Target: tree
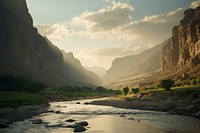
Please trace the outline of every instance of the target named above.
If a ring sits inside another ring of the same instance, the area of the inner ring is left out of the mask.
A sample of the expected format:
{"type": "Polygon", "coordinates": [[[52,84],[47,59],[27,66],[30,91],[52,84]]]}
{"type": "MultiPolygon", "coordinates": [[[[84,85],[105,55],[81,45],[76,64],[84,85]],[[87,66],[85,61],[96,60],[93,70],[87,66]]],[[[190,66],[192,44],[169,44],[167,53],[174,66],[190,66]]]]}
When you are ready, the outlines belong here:
{"type": "Polygon", "coordinates": [[[126,96],[127,95],[129,91],[129,87],[124,87],[122,90],[123,94],[126,96]]]}
{"type": "Polygon", "coordinates": [[[139,91],[139,88],[132,88],[132,92],[135,94],[139,93],[140,89],[139,91]]]}
{"type": "Polygon", "coordinates": [[[172,86],[174,85],[174,81],[173,81],[169,79],[165,79],[167,80],[162,80],[161,79],[160,84],[166,91],[170,91],[172,86]]]}

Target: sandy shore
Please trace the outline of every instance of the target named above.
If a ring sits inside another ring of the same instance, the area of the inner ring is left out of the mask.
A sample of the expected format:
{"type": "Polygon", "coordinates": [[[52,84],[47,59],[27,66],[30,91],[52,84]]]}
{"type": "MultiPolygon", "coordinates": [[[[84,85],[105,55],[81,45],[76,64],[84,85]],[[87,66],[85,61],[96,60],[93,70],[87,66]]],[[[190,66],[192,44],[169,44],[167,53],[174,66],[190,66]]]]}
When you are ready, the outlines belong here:
{"type": "Polygon", "coordinates": [[[19,121],[32,117],[30,116],[38,115],[43,112],[46,111],[49,106],[48,104],[43,104],[45,105],[32,105],[22,106],[15,108],[0,108],[0,126],[7,125],[13,122],[19,121]]]}

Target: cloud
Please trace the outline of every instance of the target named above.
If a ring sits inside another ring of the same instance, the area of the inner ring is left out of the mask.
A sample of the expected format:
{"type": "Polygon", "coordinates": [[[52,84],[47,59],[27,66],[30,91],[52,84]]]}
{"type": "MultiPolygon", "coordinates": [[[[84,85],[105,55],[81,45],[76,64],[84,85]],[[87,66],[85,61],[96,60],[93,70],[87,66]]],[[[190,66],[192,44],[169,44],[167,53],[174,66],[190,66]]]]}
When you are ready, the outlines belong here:
{"type": "Polygon", "coordinates": [[[116,58],[114,57],[128,56],[126,55],[138,54],[141,48],[140,46],[132,45],[113,45],[115,46],[106,47],[102,47],[96,48],[92,50],[87,53],[89,55],[100,57],[106,57],[104,58],[108,57],[108,58],[112,57],[116,58]]]}
{"type": "Polygon", "coordinates": [[[68,25],[64,23],[57,23],[52,25],[38,24],[34,24],[34,28],[35,27],[37,28],[39,33],[44,36],[46,36],[53,39],[60,39],[65,37],[68,36],[76,34],[76,33],[74,29],[70,29],[66,26],[68,25]]]}
{"type": "Polygon", "coordinates": [[[73,23],[77,25],[81,25],[84,24],[89,31],[92,32],[99,32],[108,31],[113,29],[117,27],[128,23],[132,21],[132,16],[131,18],[130,14],[134,9],[134,8],[126,3],[116,2],[112,2],[112,5],[105,8],[100,9],[100,10],[95,12],[91,11],[87,11],[80,15],[80,16],[73,18],[73,23]]]}
{"type": "Polygon", "coordinates": [[[191,2],[191,8],[195,8],[199,6],[200,2],[200,0],[196,0],[198,1],[191,2]]]}
{"type": "Polygon", "coordinates": [[[164,14],[148,16],[144,17],[142,20],[136,21],[131,22],[130,24],[126,25],[119,30],[118,33],[119,34],[123,34],[124,37],[131,39],[137,39],[142,40],[147,43],[154,43],[156,44],[161,42],[171,36],[171,31],[173,27],[173,26],[177,25],[182,17],[183,11],[182,7],[174,11],[164,14]],[[138,36],[138,38],[133,38],[132,35],[138,36]]]}

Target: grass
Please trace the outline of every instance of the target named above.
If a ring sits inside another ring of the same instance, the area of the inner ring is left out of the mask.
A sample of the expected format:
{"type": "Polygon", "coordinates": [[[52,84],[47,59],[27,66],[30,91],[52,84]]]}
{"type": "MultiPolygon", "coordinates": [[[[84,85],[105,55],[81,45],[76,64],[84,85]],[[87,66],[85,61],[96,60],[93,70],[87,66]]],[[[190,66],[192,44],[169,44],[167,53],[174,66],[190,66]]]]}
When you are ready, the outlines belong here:
{"type": "Polygon", "coordinates": [[[37,105],[45,103],[45,101],[43,97],[39,95],[27,93],[19,92],[0,92],[0,107],[15,107],[27,105],[37,105]]]}
{"type": "Polygon", "coordinates": [[[39,94],[41,95],[47,99],[47,100],[52,101],[57,101],[72,100],[82,99],[93,98],[107,97],[111,96],[116,95],[115,92],[83,92],[85,91],[81,92],[72,92],[56,91],[44,91],[39,94]]]}
{"type": "Polygon", "coordinates": [[[161,95],[165,95],[163,96],[168,97],[172,96],[179,97],[189,97],[189,96],[193,98],[197,98],[200,94],[200,86],[183,86],[179,87],[172,87],[171,91],[167,91],[163,88],[152,88],[144,89],[140,89],[140,91],[138,94],[130,93],[128,95],[124,96],[123,94],[119,95],[118,94],[118,98],[123,99],[131,99],[133,97],[137,97],[138,95],[139,94],[145,95],[147,94],[151,94],[155,96],[161,95]]]}

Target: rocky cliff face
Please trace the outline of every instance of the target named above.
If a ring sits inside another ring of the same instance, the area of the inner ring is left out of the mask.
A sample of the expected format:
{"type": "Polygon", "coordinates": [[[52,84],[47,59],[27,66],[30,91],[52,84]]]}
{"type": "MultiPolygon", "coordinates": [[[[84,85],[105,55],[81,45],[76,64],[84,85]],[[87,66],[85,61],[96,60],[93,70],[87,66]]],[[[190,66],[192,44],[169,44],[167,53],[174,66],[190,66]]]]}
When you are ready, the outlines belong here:
{"type": "Polygon", "coordinates": [[[200,7],[195,8],[197,9],[189,9],[184,12],[184,18],[180,21],[180,25],[174,27],[172,31],[172,36],[169,43],[168,43],[163,47],[162,54],[162,72],[165,78],[181,78],[181,76],[185,74],[183,73],[187,73],[192,77],[190,78],[200,75],[199,71],[200,59],[200,7]],[[196,73],[194,69],[198,71],[196,73]]]}
{"type": "MultiPolygon", "coordinates": [[[[71,78],[69,73],[66,73],[66,69],[68,69],[64,61],[62,52],[55,46],[46,38],[41,36],[38,32],[36,28],[33,27],[33,22],[28,10],[25,0],[19,0],[15,1],[11,0],[0,0],[0,74],[12,74],[16,75],[29,76],[35,79],[45,82],[50,85],[68,85],[76,83],[77,84],[81,81],[76,81],[76,79],[71,78]]],[[[91,83],[89,79],[88,82],[91,83]]]]}

